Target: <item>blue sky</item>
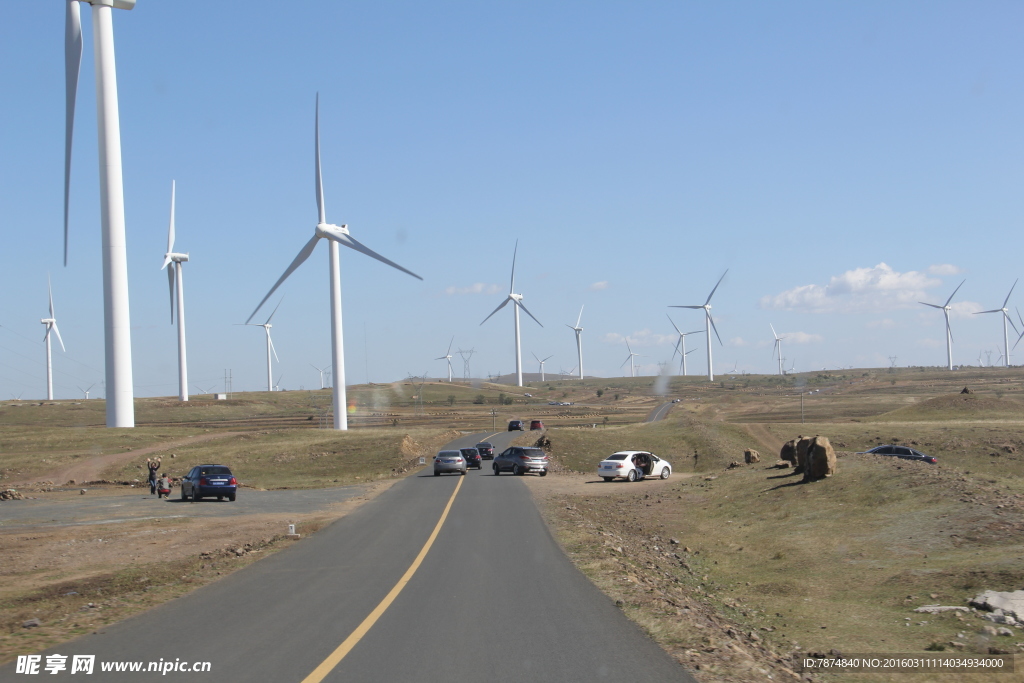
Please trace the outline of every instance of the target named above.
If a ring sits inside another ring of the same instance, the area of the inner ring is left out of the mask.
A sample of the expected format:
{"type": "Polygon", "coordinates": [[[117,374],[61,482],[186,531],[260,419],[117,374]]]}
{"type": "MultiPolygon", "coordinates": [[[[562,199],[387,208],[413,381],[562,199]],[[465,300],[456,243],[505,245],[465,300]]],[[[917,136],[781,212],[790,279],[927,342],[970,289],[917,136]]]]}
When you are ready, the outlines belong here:
{"type": "MultiPolygon", "coordinates": [[[[1020,273],[1024,153],[1020,3],[553,3],[272,2],[226,3],[140,0],[135,10],[114,12],[125,187],[135,382],[138,396],[176,393],[176,343],[163,272],[171,179],[177,180],[177,249],[191,253],[185,274],[191,388],[217,386],[229,367],[237,390],[259,390],[265,383],[263,330],[239,327],[309,237],[316,219],[313,179],[313,99],[320,92],[323,168],[328,222],[347,223],[358,240],[426,278],[421,282],[347,249],[341,259],[348,382],[391,382],[409,373],[442,375],[447,344],[474,349],[473,375],[513,371],[512,315],[508,308],[479,325],[507,292],[513,245],[520,240],[516,287],[544,328],[523,317],[524,360],[552,355],[547,372],[576,366],[572,323],[583,304],[584,366],[588,375],[621,376],[629,337],[645,375],[671,356],[674,337],[666,312],[686,331],[703,328],[702,314],[667,306],[702,303],[721,273],[730,270],[711,304],[724,345],[714,348],[716,370],[773,371],[771,324],[785,337],[784,356],[799,371],[839,366],[940,365],[946,361],[941,313],[915,302],[942,302],[964,278],[953,315],[954,363],[974,363],[1002,345],[999,317],[971,313],[999,306],[1020,273]]],[[[13,3],[0,27],[0,87],[5,94],[0,139],[0,211],[6,242],[0,274],[7,294],[0,303],[0,398],[38,398],[46,392],[42,338],[48,271],[67,352],[54,354],[56,397],[71,398],[103,376],[98,190],[91,18],[83,9],[85,40],[72,173],[70,264],[61,266],[63,131],[63,2],[13,3]]],[[[315,366],[329,363],[327,252],[322,246],[285,284],[273,331],[283,388],[320,386],[315,366]]],[[[705,372],[703,340],[689,336],[691,374],[705,372]]],[[[1023,285],[1011,296],[1010,307],[1024,304],[1023,285]]]]}

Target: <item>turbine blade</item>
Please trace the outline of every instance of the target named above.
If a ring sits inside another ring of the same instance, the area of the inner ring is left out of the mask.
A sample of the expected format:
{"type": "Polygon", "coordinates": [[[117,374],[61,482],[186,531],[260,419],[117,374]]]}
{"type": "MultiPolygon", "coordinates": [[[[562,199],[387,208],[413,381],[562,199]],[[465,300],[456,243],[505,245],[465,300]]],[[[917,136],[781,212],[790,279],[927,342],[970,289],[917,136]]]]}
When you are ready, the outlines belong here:
{"type": "Polygon", "coordinates": [[[779,338],[772,324],[770,322],[770,326],[772,330],[774,336],[777,341],[779,338]]]}
{"type": "Polygon", "coordinates": [[[1014,330],[1015,333],[1018,333],[1016,326],[1013,322],[1011,317],[1004,311],[1003,310],[1003,314],[1006,319],[1014,330]]]}
{"type": "Polygon", "coordinates": [[[1012,294],[1012,292],[1019,280],[1020,279],[1014,281],[1014,283],[1005,300],[1002,308],[1005,309],[1009,299],[1012,294]]]}
{"type": "Polygon", "coordinates": [[[927,303],[925,302],[918,302],[921,304],[931,307],[939,309],[943,309],[944,307],[939,305],[927,303]]]}
{"type": "Polygon", "coordinates": [[[310,255],[315,247],[320,238],[316,236],[309,240],[283,274],[259,304],[249,317],[246,322],[247,325],[262,306],[293,271],[299,267],[310,255]]]}
{"type": "Polygon", "coordinates": [[[66,353],[66,349],[63,343],[56,321],[52,322],[52,328],[56,335],[61,345],[62,350],[66,353]]]}
{"type": "Polygon", "coordinates": [[[682,337],[680,337],[675,344],[672,356],[671,355],[670,360],[674,358],[676,354],[680,352],[682,337]]]}
{"type": "Polygon", "coordinates": [[[668,314],[666,314],[676,332],[681,335],[682,334],[679,329],[671,318],[668,314]]]}
{"type": "Polygon", "coordinates": [[[329,233],[328,238],[377,260],[414,277],[422,281],[422,277],[375,252],[364,245],[349,235],[341,234],[329,233]]]}
{"type": "Polygon", "coordinates": [[[269,325],[276,312],[280,306],[283,301],[283,296],[282,298],[278,304],[272,312],[270,316],[268,318],[265,324],[265,325],[269,325]]]}
{"type": "Polygon", "coordinates": [[[80,11],[80,6],[78,0],[67,0],[65,36],[66,115],[64,194],[64,265],[67,266],[68,248],[69,201],[72,145],[75,107],[83,48],[80,11]]]}
{"type": "Polygon", "coordinates": [[[446,357],[450,356],[451,347],[452,347],[454,339],[454,337],[452,337],[448,348],[446,352],[446,357]]]}
{"type": "Polygon", "coordinates": [[[510,294],[514,292],[514,284],[515,266],[517,253],[518,243],[517,239],[514,248],[514,253],[511,273],[510,290],[510,294]]]}
{"type": "Polygon", "coordinates": [[[480,324],[481,326],[487,320],[509,303],[512,299],[507,297],[502,303],[483,320],[480,324]]]}
{"type": "Polygon", "coordinates": [[[948,312],[944,311],[946,328],[948,334],[950,339],[951,343],[955,343],[951,332],[951,328],[949,324],[949,319],[948,312]]]}
{"type": "Polygon", "coordinates": [[[315,186],[319,223],[326,223],[325,205],[323,194],[320,155],[319,122],[319,93],[317,93],[316,98],[315,131],[315,186]]]}
{"type": "Polygon", "coordinates": [[[720,278],[711,292],[708,297],[705,303],[705,306],[710,303],[710,301],[718,287],[721,283],[725,276],[728,272],[728,268],[720,278]]]}
{"type": "Polygon", "coordinates": [[[627,358],[620,366],[620,368],[622,367],[632,359],[633,355],[631,353],[627,358]]]}
{"type": "Polygon", "coordinates": [[[280,361],[271,337],[269,330],[267,330],[267,336],[268,342],[276,360],[279,364],[280,361]]]}
{"type": "Polygon", "coordinates": [[[966,281],[967,280],[963,280],[953,292],[947,300],[944,306],[948,306],[950,302],[957,292],[962,286],[966,281]]]}
{"type": "Polygon", "coordinates": [[[544,359],[543,360],[542,362],[546,362],[548,360],[552,357],[553,357],[553,354],[544,359]]]}
{"type": "Polygon", "coordinates": [[[702,309],[705,307],[702,305],[673,305],[668,307],[672,307],[681,308],[692,309],[702,309]]]}
{"type": "Polygon", "coordinates": [[[695,330],[697,331],[688,332],[683,334],[683,336],[687,336],[693,334],[704,332],[704,330],[695,330]]]}
{"type": "Polygon", "coordinates": [[[516,305],[517,305],[521,308],[533,319],[542,327],[543,326],[532,313],[530,313],[528,309],[523,305],[521,301],[516,301],[516,305]]]}
{"type": "Polygon", "coordinates": [[[585,305],[581,305],[581,310],[576,324],[575,327],[578,328],[580,323],[583,310],[583,309],[585,305]]]}
{"type": "Polygon", "coordinates": [[[49,310],[50,318],[53,319],[55,318],[53,302],[52,293],[52,286],[48,275],[48,290],[49,306],[49,310]]]}
{"type": "Polygon", "coordinates": [[[175,181],[172,179],[172,184],[171,203],[168,236],[168,243],[167,252],[172,253],[175,240],[175,181]]]}
{"type": "Polygon", "coordinates": [[[995,309],[991,310],[978,312],[974,312],[973,314],[992,313],[1002,313],[1004,309],[995,309]]]}
{"type": "Polygon", "coordinates": [[[720,345],[725,346],[721,339],[710,313],[708,313],[708,321],[710,321],[712,329],[713,329],[720,343],[720,345]]]}
{"type": "Polygon", "coordinates": [[[175,314],[175,297],[176,281],[174,269],[174,265],[167,269],[170,300],[171,319],[170,321],[172,325],[174,324],[175,314]]]}
{"type": "Polygon", "coordinates": [[[531,352],[531,353],[538,362],[540,362],[539,356],[538,358],[535,353],[531,352]]]}

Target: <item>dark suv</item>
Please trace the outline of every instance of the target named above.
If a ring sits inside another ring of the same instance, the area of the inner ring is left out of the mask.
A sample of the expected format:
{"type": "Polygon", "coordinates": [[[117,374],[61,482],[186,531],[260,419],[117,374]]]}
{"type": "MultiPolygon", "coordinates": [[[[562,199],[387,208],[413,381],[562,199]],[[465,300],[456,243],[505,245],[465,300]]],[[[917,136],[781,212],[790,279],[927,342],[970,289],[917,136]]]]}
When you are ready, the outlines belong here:
{"type": "Polygon", "coordinates": [[[226,497],[230,501],[235,501],[238,484],[229,467],[222,465],[211,465],[195,466],[181,481],[181,499],[196,502],[203,498],[216,496],[218,500],[222,500],[226,497]]]}
{"type": "Polygon", "coordinates": [[[508,424],[508,431],[525,431],[524,424],[522,420],[511,420],[508,424]]]}
{"type": "Polygon", "coordinates": [[[478,451],[482,459],[493,459],[494,455],[494,449],[493,445],[489,442],[480,442],[482,443],[477,443],[475,447],[478,451]]]}
{"type": "Polygon", "coordinates": [[[482,458],[477,448],[462,448],[460,450],[467,463],[467,468],[471,468],[482,469],[482,458]]]}
{"type": "Polygon", "coordinates": [[[514,447],[507,449],[493,459],[492,468],[495,476],[500,475],[502,471],[510,471],[516,475],[522,475],[532,471],[542,476],[546,476],[549,464],[548,457],[542,449],[529,447],[514,447]]]}

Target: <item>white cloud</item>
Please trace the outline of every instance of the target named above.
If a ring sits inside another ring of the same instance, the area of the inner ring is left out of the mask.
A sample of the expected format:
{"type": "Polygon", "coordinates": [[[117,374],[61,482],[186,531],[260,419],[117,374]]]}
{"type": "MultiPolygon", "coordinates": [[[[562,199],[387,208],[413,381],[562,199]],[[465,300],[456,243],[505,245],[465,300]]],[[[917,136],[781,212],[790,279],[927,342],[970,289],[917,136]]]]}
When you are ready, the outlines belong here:
{"type": "Polygon", "coordinates": [[[802,285],[773,296],[762,297],[758,305],[765,309],[797,310],[820,313],[831,312],[850,312],[907,308],[928,296],[926,290],[940,285],[941,281],[916,271],[901,273],[895,271],[884,262],[873,267],[850,270],[838,276],[833,276],[828,285],[802,285]]]}
{"type": "Polygon", "coordinates": [[[897,327],[897,323],[888,317],[883,319],[870,321],[865,325],[870,329],[891,329],[897,327]]]}
{"type": "Polygon", "coordinates": [[[961,268],[951,264],[936,264],[928,267],[928,273],[933,275],[942,276],[955,275],[964,272],[961,268]]]}
{"type": "Polygon", "coordinates": [[[984,310],[980,303],[968,301],[954,302],[950,304],[950,318],[970,318],[976,313],[984,310]]]}
{"type": "Polygon", "coordinates": [[[732,338],[727,342],[727,346],[734,347],[742,347],[749,346],[749,343],[739,336],[732,338]]]}
{"type": "Polygon", "coordinates": [[[649,329],[644,329],[625,336],[617,333],[607,333],[601,337],[602,341],[612,344],[624,344],[628,340],[630,347],[634,349],[645,347],[662,346],[660,345],[670,344],[674,345],[677,340],[676,335],[669,335],[654,333],[649,329]]]}
{"type": "Polygon", "coordinates": [[[592,291],[599,291],[607,289],[610,284],[606,281],[600,281],[592,284],[588,287],[592,291]]]}
{"type": "Polygon", "coordinates": [[[476,283],[467,287],[460,287],[450,286],[445,289],[445,294],[450,295],[481,294],[495,294],[502,291],[499,285],[493,284],[476,283]]]}
{"type": "Polygon", "coordinates": [[[779,334],[780,337],[783,337],[786,342],[793,344],[802,344],[817,343],[823,341],[822,335],[798,331],[796,332],[784,332],[779,334]]]}

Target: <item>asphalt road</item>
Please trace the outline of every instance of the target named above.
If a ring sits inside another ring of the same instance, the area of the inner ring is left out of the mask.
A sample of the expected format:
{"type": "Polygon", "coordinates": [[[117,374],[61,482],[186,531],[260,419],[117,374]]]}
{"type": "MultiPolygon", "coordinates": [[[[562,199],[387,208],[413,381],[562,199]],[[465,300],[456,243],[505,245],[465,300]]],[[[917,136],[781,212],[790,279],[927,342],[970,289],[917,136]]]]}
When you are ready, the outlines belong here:
{"type": "Polygon", "coordinates": [[[661,404],[648,415],[646,422],[654,422],[665,418],[674,404],[670,401],[665,403],[661,404]]]}
{"type": "MultiPolygon", "coordinates": [[[[648,638],[575,568],[553,540],[522,480],[511,475],[493,476],[486,461],[482,471],[434,477],[430,467],[413,474],[317,534],[206,587],[136,617],[41,654],[97,655],[92,681],[124,681],[148,677],[99,671],[102,661],[211,661],[210,673],[167,672],[167,679],[302,682],[353,633],[366,633],[320,681],[444,681],[693,681],[684,670],[648,638]],[[404,577],[408,582],[368,630],[359,628],[404,577]],[[447,508],[448,515],[414,574],[407,576],[447,508]]],[[[500,433],[488,438],[500,452],[517,433],[500,433]]],[[[451,447],[472,445],[486,436],[477,434],[458,439],[451,447]]],[[[0,670],[0,680],[18,680],[13,663],[0,670]]]]}

